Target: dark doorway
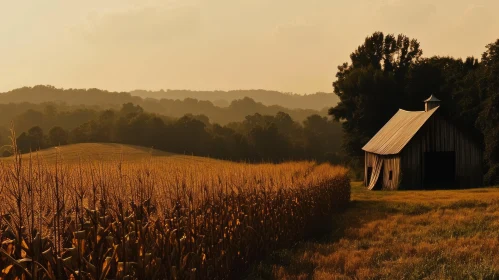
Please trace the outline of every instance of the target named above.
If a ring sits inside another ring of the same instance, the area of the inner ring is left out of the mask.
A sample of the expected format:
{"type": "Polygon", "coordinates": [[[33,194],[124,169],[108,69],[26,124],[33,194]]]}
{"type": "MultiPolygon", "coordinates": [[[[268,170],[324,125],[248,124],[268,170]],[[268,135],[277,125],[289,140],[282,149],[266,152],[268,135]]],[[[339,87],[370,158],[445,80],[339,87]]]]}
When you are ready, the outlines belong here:
{"type": "Polygon", "coordinates": [[[366,187],[369,186],[372,174],[372,167],[368,167],[367,170],[367,174],[366,187]]]}
{"type": "Polygon", "coordinates": [[[373,186],[373,190],[381,190],[383,187],[383,178],[384,170],[384,166],[382,166],[381,169],[378,179],[374,187],[373,186]]]}
{"type": "Polygon", "coordinates": [[[424,156],[425,158],[425,170],[424,187],[429,189],[455,188],[455,164],[456,166],[455,152],[426,152],[424,156]]]}

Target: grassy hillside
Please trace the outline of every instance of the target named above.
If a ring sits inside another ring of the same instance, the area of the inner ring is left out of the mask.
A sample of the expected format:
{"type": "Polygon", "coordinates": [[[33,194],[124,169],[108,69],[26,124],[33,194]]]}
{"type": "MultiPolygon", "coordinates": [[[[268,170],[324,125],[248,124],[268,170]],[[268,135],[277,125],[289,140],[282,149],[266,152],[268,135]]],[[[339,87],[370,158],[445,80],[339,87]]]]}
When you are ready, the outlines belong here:
{"type": "MultiPolygon", "coordinates": [[[[37,152],[33,152],[31,156],[34,157],[38,156],[47,162],[55,162],[58,153],[61,160],[66,163],[78,162],[80,159],[84,161],[120,161],[118,160],[129,161],[144,160],[153,158],[158,159],[167,159],[187,161],[216,161],[213,159],[184,155],[175,154],[144,147],[111,143],[80,143],[42,150],[37,152]]],[[[23,158],[29,158],[30,154],[24,154],[23,158]]],[[[1,160],[9,160],[12,158],[1,158],[1,160]]]]}
{"type": "Polygon", "coordinates": [[[378,192],[368,191],[359,183],[354,183],[352,189],[352,202],[346,213],[336,222],[339,229],[323,240],[301,244],[297,249],[282,251],[269,257],[268,261],[259,268],[258,274],[264,278],[291,279],[444,279],[495,279],[499,274],[499,188],[487,188],[463,190],[378,192]]]}

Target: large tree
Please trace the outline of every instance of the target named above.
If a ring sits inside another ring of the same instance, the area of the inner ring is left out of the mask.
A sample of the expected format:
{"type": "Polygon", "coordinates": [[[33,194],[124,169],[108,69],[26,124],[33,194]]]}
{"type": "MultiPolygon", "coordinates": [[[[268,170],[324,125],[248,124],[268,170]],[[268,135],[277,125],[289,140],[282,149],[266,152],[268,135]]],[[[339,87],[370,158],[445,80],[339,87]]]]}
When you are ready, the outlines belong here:
{"type": "Polygon", "coordinates": [[[499,137],[499,39],[491,44],[487,45],[487,49],[482,56],[481,67],[478,82],[479,86],[482,90],[480,95],[486,99],[481,105],[482,109],[477,120],[477,125],[481,130],[484,136],[484,142],[485,146],[484,157],[486,163],[489,170],[485,177],[485,184],[499,184],[499,143],[497,140],[499,137]]]}
{"type": "Polygon", "coordinates": [[[49,144],[52,146],[57,146],[64,145],[68,144],[68,132],[62,128],[58,126],[54,126],[49,132],[48,139],[49,137],[49,144]]]}
{"type": "Polygon", "coordinates": [[[337,79],[333,84],[335,94],[339,96],[340,102],[328,112],[337,120],[343,121],[343,128],[345,133],[344,144],[345,151],[352,156],[362,156],[361,147],[367,142],[398,109],[404,97],[403,93],[407,82],[406,77],[409,70],[420,58],[422,54],[419,42],[402,35],[395,36],[390,34],[385,36],[382,32],[377,32],[365,39],[364,43],[355,50],[350,56],[351,62],[340,65],[336,75],[337,79]]]}

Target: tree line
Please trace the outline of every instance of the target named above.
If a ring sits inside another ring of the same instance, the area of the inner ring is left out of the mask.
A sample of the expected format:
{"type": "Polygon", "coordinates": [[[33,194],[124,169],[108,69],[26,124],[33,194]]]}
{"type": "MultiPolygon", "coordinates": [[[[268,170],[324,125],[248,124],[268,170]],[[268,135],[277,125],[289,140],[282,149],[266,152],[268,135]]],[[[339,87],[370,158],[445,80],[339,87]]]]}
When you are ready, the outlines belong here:
{"type": "Polygon", "coordinates": [[[362,147],[400,108],[408,110],[424,110],[423,100],[433,94],[442,101],[439,112],[457,124],[469,137],[473,138],[484,148],[485,184],[499,184],[499,178],[499,97],[499,40],[487,45],[480,60],[471,56],[464,59],[438,56],[426,58],[422,56],[423,52],[419,42],[404,35],[385,35],[381,32],[375,32],[364,41],[350,56],[350,61],[339,66],[333,86],[335,94],[340,98],[340,102],[329,110],[329,114],[337,120],[343,120],[342,126],[345,133],[343,150],[352,158],[362,159],[363,154],[362,147]]]}
{"type": "MultiPolygon", "coordinates": [[[[212,123],[206,115],[187,114],[180,118],[171,118],[145,111],[141,106],[126,102],[119,110],[109,109],[98,112],[96,118],[83,122],[71,129],[67,129],[61,126],[54,126],[47,130],[38,125],[32,127],[17,136],[17,144],[22,153],[50,147],[75,143],[98,142],[109,142],[144,146],[176,153],[187,154],[239,161],[258,162],[277,162],[287,160],[299,160],[310,159],[337,163],[342,160],[341,151],[342,132],[340,124],[327,118],[316,114],[308,116],[302,123],[297,122],[287,113],[279,112],[274,115],[264,115],[257,113],[246,116],[243,121],[230,123],[223,125],[212,123]]],[[[51,117],[54,121],[68,116],[63,113],[57,114],[47,108],[46,112],[38,112],[42,119],[51,117]]],[[[7,141],[7,130],[0,130],[0,141],[7,141]]],[[[9,156],[9,151],[5,148],[4,156],[9,156]]]]}

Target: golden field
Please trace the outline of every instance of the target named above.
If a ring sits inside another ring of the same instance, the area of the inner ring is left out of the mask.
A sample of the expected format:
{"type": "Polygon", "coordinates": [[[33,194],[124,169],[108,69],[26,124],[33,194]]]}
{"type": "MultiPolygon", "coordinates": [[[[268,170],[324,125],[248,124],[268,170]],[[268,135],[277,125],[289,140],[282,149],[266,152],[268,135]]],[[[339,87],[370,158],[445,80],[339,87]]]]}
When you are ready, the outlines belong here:
{"type": "MultiPolygon", "coordinates": [[[[128,162],[133,161],[139,161],[150,160],[156,158],[160,158],[164,159],[167,157],[177,160],[187,159],[188,160],[212,160],[207,158],[175,154],[154,149],[131,145],[126,145],[114,143],[80,143],[63,146],[50,148],[29,154],[24,154],[21,156],[25,159],[29,159],[30,157],[39,158],[45,163],[55,163],[56,158],[65,164],[84,162],[84,163],[102,161],[124,161],[128,162]]],[[[9,162],[13,158],[0,158],[0,161],[4,160],[9,162]]]]}
{"type": "Polygon", "coordinates": [[[353,183],[352,188],[352,201],[347,211],[340,217],[335,220],[336,230],[321,240],[305,242],[293,250],[282,250],[271,255],[257,270],[255,278],[298,279],[495,279],[499,277],[499,188],[487,188],[460,190],[374,192],[366,190],[361,183],[353,183]]]}
{"type": "Polygon", "coordinates": [[[10,157],[0,161],[0,199],[4,202],[0,210],[0,236],[2,244],[0,251],[0,277],[7,279],[232,279],[244,275],[250,264],[277,249],[290,247],[301,239],[329,229],[332,218],[347,205],[350,198],[350,186],[346,168],[310,162],[297,162],[278,164],[246,164],[164,153],[138,147],[113,144],[79,144],[43,151],[37,154],[10,157]]]}

